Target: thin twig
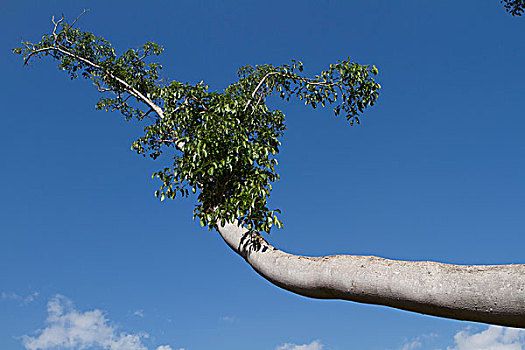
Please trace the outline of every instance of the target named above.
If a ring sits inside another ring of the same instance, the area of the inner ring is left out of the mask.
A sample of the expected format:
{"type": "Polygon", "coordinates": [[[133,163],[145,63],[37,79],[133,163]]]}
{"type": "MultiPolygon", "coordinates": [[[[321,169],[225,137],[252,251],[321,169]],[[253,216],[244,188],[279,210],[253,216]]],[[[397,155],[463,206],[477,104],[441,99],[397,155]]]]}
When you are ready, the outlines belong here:
{"type": "Polygon", "coordinates": [[[79,14],[75,20],[73,22],[70,27],[73,28],[73,27],[79,19],[82,16],[86,13],[90,11],[90,9],[84,9],[81,14],[79,14]]]}
{"type": "Polygon", "coordinates": [[[124,99],[121,103],[126,103],[128,99],[132,97],[133,96],[130,92],[129,96],[124,99]]]}
{"type": "Polygon", "coordinates": [[[150,108],[147,112],[143,113],[138,119],[140,120],[147,116],[148,116],[149,113],[153,111],[154,110],[150,108]]]}
{"type": "Polygon", "coordinates": [[[107,88],[97,87],[97,90],[102,93],[107,92],[111,92],[112,90],[107,88]]]}
{"type": "Polygon", "coordinates": [[[56,30],[58,26],[64,19],[64,15],[62,15],[61,19],[56,22],[55,23],[55,18],[53,15],[51,20],[54,25],[54,28],[52,34],[55,38],[55,43],[57,39],[57,37],[56,30]]]}

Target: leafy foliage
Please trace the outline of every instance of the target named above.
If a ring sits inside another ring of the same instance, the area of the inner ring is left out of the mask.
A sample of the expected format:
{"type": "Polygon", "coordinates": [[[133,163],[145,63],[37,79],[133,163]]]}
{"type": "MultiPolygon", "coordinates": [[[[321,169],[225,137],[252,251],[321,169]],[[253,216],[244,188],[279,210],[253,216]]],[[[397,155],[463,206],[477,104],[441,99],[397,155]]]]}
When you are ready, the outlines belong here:
{"type": "Polygon", "coordinates": [[[335,115],[344,114],[351,125],[359,122],[359,114],[377,101],[380,85],[372,78],[379,73],[375,66],[361,65],[345,60],[331,64],[327,70],[311,78],[301,75],[303,64],[299,61],[279,66],[267,65],[241,67],[238,73],[239,80],[220,92],[211,92],[203,82],[192,84],[175,81],[167,83],[159,80],[160,63],[146,63],[151,57],[160,55],[163,49],[156,43],[148,42],[138,49],[130,49],[119,55],[108,41],[89,32],[84,32],[65,22],[63,18],[54,23],[53,33],[46,35],[36,44],[25,42],[12,52],[22,55],[27,65],[34,58],[50,56],[58,62],[58,68],[67,72],[71,79],[81,76],[92,81],[99,91],[112,95],[102,97],[96,105],[96,109],[120,111],[126,119],[151,120],[144,128],[144,135],[132,143],[132,149],[139,154],[156,159],[170,149],[174,150],[171,165],[152,174],[162,182],[155,195],[162,200],[178,196],[187,197],[193,192],[199,197],[194,212],[194,218],[199,218],[203,226],[214,228],[220,223],[237,220],[251,230],[270,232],[272,226],[283,226],[278,217],[279,210],[271,210],[266,206],[273,183],[280,178],[276,170],[281,137],[286,129],[284,114],[279,110],[272,110],[266,104],[266,97],[275,94],[286,100],[297,97],[313,108],[332,103],[335,115]]]}
{"type": "Polygon", "coordinates": [[[521,16],[522,14],[525,10],[525,0],[501,0],[500,2],[504,5],[505,9],[513,16],[521,16]]]}

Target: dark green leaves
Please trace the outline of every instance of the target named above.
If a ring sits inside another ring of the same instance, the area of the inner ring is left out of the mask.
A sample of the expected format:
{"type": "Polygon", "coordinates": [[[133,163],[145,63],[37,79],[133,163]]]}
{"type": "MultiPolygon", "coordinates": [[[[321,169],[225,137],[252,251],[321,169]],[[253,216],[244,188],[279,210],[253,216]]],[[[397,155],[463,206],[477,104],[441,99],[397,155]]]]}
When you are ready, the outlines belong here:
{"type": "Polygon", "coordinates": [[[508,13],[509,13],[513,16],[521,16],[522,14],[525,10],[525,0],[501,0],[500,2],[503,4],[508,13]]]}
{"type": "Polygon", "coordinates": [[[133,142],[132,147],[138,154],[156,159],[166,154],[168,166],[154,173],[153,177],[158,178],[161,184],[155,195],[161,200],[196,194],[198,202],[194,210],[194,218],[198,218],[203,226],[214,228],[220,223],[237,220],[251,230],[270,232],[273,226],[282,227],[282,223],[278,218],[279,210],[270,210],[267,205],[273,183],[279,179],[276,169],[281,137],[286,129],[284,115],[281,111],[270,109],[266,104],[267,97],[275,93],[283,99],[298,98],[314,108],[331,104],[336,115],[344,113],[351,124],[359,122],[358,115],[376,102],[380,86],[372,78],[379,73],[375,66],[365,66],[345,60],[337,62],[313,78],[302,76],[303,63],[293,60],[291,65],[272,66],[268,65],[242,67],[238,72],[239,80],[226,88],[223,92],[210,92],[204,83],[191,84],[174,81],[166,84],[159,80],[160,64],[147,61],[162,52],[162,46],[149,41],[138,49],[130,49],[118,56],[109,42],[88,32],[82,32],[61,20],[55,23],[53,34],[45,35],[37,45],[27,42],[12,52],[22,55],[27,63],[30,59],[49,56],[57,60],[59,69],[66,71],[73,80],[79,74],[93,82],[100,92],[109,94],[98,101],[96,108],[109,111],[118,110],[128,119],[136,119],[145,123],[143,136],[133,142]]]}

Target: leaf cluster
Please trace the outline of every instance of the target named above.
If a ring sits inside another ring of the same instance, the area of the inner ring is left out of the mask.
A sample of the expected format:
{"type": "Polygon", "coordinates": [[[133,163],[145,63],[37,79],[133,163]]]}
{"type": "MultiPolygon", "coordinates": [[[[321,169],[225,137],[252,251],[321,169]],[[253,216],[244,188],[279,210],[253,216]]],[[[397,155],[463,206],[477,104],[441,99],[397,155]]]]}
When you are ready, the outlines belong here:
{"type": "Polygon", "coordinates": [[[278,209],[270,210],[267,205],[273,183],[279,179],[276,167],[281,138],[286,128],[284,114],[279,110],[269,108],[265,100],[272,94],[286,100],[297,98],[314,108],[331,104],[336,115],[343,113],[351,125],[359,122],[360,113],[377,101],[380,85],[372,78],[379,73],[376,67],[357,64],[348,59],[331,64],[328,69],[313,77],[303,76],[303,62],[297,61],[280,66],[266,65],[240,67],[238,74],[239,79],[222,91],[212,91],[202,82],[192,84],[175,81],[165,82],[159,79],[161,65],[150,61],[151,57],[160,55],[163,47],[150,41],[137,49],[129,49],[118,56],[110,43],[103,38],[77,29],[61,19],[54,23],[54,31],[35,44],[26,41],[12,52],[22,55],[26,64],[33,58],[49,56],[58,61],[58,68],[64,70],[73,79],[79,75],[92,81],[100,92],[111,94],[101,98],[96,105],[97,109],[120,111],[126,118],[147,121],[143,135],[132,143],[132,149],[139,154],[156,159],[165,153],[170,155],[167,166],[154,173],[152,177],[160,179],[160,188],[154,193],[161,200],[194,194],[198,197],[193,216],[210,229],[224,223],[237,221],[251,230],[269,232],[273,226],[282,227],[278,209]]]}
{"type": "Polygon", "coordinates": [[[500,2],[503,4],[508,13],[509,13],[513,16],[521,16],[522,14],[525,10],[525,0],[501,0],[500,2]]]}

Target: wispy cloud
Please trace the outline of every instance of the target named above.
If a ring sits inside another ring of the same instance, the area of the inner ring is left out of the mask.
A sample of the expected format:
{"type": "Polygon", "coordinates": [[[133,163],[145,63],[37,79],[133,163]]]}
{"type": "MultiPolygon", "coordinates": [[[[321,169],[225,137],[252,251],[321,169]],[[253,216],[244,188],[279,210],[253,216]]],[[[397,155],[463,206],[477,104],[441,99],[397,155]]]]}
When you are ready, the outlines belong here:
{"type": "Polygon", "coordinates": [[[11,293],[1,292],[0,296],[2,300],[10,300],[17,301],[24,305],[29,303],[34,302],[39,295],[39,294],[40,293],[35,291],[26,296],[19,295],[15,293],[11,293]]]}
{"type": "MultiPolygon", "coordinates": [[[[47,306],[48,316],[45,322],[47,327],[36,332],[38,334],[34,336],[25,335],[21,339],[26,350],[71,349],[85,349],[95,347],[99,347],[108,350],[149,350],[142,342],[150,336],[146,333],[131,334],[124,332],[118,332],[118,328],[106,317],[105,313],[97,309],[90,311],[82,312],[75,310],[71,301],[63,296],[58,295],[49,301],[47,306]]],[[[168,345],[163,345],[156,348],[156,350],[174,350],[168,345]]]]}
{"type": "Polygon", "coordinates": [[[143,318],[144,316],[143,310],[138,310],[134,312],[133,311],[133,316],[140,317],[138,318],[143,318]]]}
{"type": "Polygon", "coordinates": [[[447,347],[448,350],[521,350],[525,349],[525,330],[521,329],[499,327],[497,326],[490,326],[485,330],[475,333],[471,333],[468,329],[458,332],[454,337],[454,347],[447,347]]]}
{"type": "Polygon", "coordinates": [[[237,319],[235,316],[224,316],[219,319],[224,322],[232,323],[238,320],[237,319]]]}
{"type": "Polygon", "coordinates": [[[283,344],[277,347],[276,350],[322,350],[324,347],[322,343],[318,340],[315,340],[308,344],[297,345],[299,344],[287,343],[283,344]]]}
{"type": "Polygon", "coordinates": [[[407,342],[402,346],[401,350],[412,350],[417,349],[422,347],[422,344],[420,339],[418,338],[414,339],[413,339],[407,342]]]}
{"type": "Polygon", "coordinates": [[[425,334],[415,337],[411,339],[405,339],[404,344],[398,349],[403,350],[413,350],[418,349],[423,347],[423,344],[427,345],[430,341],[437,337],[437,334],[433,333],[429,333],[431,334],[425,334]]]}

